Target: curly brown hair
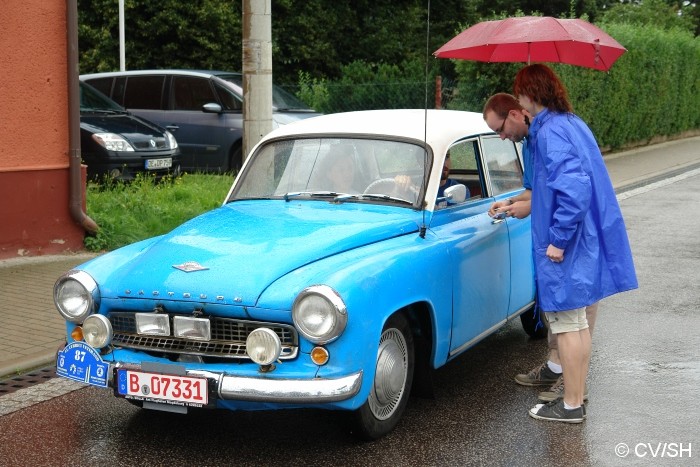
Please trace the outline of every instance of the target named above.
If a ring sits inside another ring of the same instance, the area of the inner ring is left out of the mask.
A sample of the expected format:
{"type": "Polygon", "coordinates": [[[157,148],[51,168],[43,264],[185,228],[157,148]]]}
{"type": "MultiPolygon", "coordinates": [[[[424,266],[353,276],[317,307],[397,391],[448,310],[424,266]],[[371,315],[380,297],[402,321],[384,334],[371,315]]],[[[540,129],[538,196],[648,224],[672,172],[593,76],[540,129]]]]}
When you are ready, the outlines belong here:
{"type": "Polygon", "coordinates": [[[527,96],[533,101],[551,110],[558,112],[573,112],[573,108],[568,99],[566,88],[554,72],[548,66],[541,64],[532,64],[521,69],[516,75],[513,87],[514,95],[518,96],[523,95],[527,96]]]}

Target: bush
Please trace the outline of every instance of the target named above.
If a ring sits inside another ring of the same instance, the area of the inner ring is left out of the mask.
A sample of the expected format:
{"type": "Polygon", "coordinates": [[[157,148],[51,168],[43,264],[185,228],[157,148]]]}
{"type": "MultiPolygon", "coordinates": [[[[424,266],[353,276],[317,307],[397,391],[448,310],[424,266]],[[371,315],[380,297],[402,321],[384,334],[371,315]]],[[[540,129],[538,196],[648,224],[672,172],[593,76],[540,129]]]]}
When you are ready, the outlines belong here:
{"type": "MultiPolygon", "coordinates": [[[[574,110],[588,123],[603,148],[614,149],[633,144],[645,144],[655,137],[676,135],[700,127],[700,39],[683,29],[664,30],[648,26],[612,23],[601,27],[629,50],[619,58],[608,72],[561,64],[549,64],[560,77],[567,87],[574,110]]],[[[512,92],[512,84],[515,74],[524,64],[481,63],[466,61],[454,61],[459,82],[445,93],[448,108],[480,112],[489,96],[497,92],[512,92]]]]}
{"type": "Polygon", "coordinates": [[[84,244],[89,251],[111,250],[141,240],[166,233],[186,221],[206,211],[220,206],[233,180],[230,175],[185,174],[175,179],[167,179],[157,182],[150,176],[139,176],[131,183],[105,181],[103,184],[89,183],[87,189],[87,213],[101,228],[96,235],[85,239],[84,244]]]}

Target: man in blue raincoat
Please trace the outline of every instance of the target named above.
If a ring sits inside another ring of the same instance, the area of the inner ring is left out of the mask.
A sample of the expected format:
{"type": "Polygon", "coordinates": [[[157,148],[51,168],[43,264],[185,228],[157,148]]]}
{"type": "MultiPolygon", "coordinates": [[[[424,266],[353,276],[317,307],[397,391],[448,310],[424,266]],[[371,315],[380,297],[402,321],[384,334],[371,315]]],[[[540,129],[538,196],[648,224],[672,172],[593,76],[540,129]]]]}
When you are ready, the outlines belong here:
{"type": "Polygon", "coordinates": [[[530,126],[527,144],[532,158],[532,196],[531,205],[533,252],[539,305],[544,312],[553,333],[557,335],[565,385],[563,398],[533,407],[529,413],[533,418],[579,424],[585,418],[584,389],[590,358],[591,342],[585,315],[585,307],[613,294],[636,288],[637,282],[630,248],[622,215],[596,140],[587,125],[573,113],[564,87],[554,73],[543,64],[525,66],[516,76],[514,91],[523,107],[534,117],[530,126]]]}
{"type": "MultiPolygon", "coordinates": [[[[523,142],[522,151],[524,168],[523,183],[525,190],[521,193],[506,200],[493,202],[488,212],[490,216],[494,217],[500,213],[505,213],[507,217],[524,218],[530,215],[531,209],[531,196],[532,184],[530,179],[533,168],[527,141],[530,123],[532,116],[520,105],[515,97],[506,93],[497,93],[490,97],[484,106],[483,115],[486,124],[503,139],[508,139],[514,142],[523,142]]],[[[562,397],[564,390],[561,363],[559,356],[557,338],[548,327],[547,337],[549,350],[547,360],[527,373],[517,374],[514,379],[516,383],[526,386],[551,386],[549,390],[540,392],[538,396],[539,401],[549,402],[562,397]]],[[[585,311],[589,332],[592,339],[599,303],[597,302],[586,306],[585,311]]],[[[587,389],[584,389],[584,402],[588,398],[587,389]]]]}

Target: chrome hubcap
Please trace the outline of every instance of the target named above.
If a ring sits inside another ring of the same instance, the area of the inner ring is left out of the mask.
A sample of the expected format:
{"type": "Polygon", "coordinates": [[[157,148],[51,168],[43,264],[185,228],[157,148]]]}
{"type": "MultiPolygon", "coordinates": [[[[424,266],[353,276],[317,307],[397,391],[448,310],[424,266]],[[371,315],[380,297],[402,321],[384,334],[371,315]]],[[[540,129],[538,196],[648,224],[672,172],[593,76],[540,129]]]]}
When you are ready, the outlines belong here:
{"type": "Polygon", "coordinates": [[[383,420],[389,418],[397,408],[405,389],[407,374],[407,346],[403,335],[395,329],[389,329],[382,334],[378,354],[373,391],[369,399],[369,404],[373,414],[379,419],[383,420]]]}

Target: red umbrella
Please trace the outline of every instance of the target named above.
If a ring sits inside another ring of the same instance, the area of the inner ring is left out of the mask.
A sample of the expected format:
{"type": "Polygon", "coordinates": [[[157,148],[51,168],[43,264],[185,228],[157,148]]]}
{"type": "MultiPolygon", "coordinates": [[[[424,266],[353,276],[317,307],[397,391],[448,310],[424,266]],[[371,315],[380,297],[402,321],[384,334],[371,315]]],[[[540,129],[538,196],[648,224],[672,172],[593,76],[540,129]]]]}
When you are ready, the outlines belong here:
{"type": "Polygon", "coordinates": [[[434,55],[439,58],[449,58],[491,62],[550,62],[571,64],[606,71],[627,50],[610,36],[594,25],[581,19],[559,19],[551,17],[526,17],[509,18],[502,20],[481,22],[460,33],[436,51],[434,55]]]}

